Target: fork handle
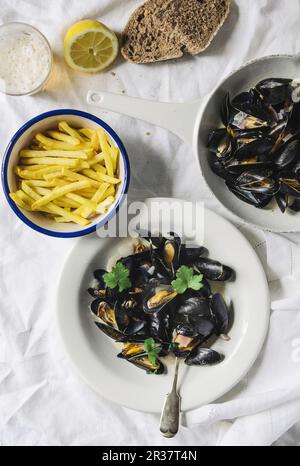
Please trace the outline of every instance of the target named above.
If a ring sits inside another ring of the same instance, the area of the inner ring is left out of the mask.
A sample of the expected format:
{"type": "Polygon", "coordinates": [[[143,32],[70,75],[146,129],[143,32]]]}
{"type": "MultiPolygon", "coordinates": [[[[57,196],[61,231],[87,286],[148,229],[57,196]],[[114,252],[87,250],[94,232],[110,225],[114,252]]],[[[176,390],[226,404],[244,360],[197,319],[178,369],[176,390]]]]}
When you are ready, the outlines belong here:
{"type": "Polygon", "coordinates": [[[160,430],[163,436],[170,438],[175,436],[177,433],[179,428],[180,410],[181,398],[175,390],[172,390],[166,397],[161,417],[160,426],[160,430]]]}

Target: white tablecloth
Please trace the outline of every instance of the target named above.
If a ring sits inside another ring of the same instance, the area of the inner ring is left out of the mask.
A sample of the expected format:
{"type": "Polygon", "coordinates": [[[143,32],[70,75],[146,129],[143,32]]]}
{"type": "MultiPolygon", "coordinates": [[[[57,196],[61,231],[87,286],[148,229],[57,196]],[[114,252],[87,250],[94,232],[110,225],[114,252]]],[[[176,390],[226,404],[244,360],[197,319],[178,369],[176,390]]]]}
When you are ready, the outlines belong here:
{"type": "MultiPolygon", "coordinates": [[[[300,297],[299,293],[300,269],[300,235],[266,235],[243,225],[238,225],[257,250],[263,261],[269,280],[273,305],[269,337],[262,353],[247,377],[222,400],[189,414],[179,435],[173,440],[162,439],[158,432],[158,418],[153,415],[142,414],[119,407],[97,396],[74,374],[59,344],[53,321],[57,280],[65,257],[76,240],[56,240],[36,233],[25,226],[12,214],[1,192],[0,214],[1,218],[0,248],[1,252],[0,285],[0,441],[3,445],[237,445],[300,444],[300,381],[300,297]]],[[[121,32],[129,13],[141,2],[137,0],[67,0],[46,1],[34,0],[0,0],[0,22],[23,21],[37,26],[49,39],[55,55],[55,68],[46,92],[25,98],[0,97],[1,114],[0,143],[2,151],[15,130],[31,117],[46,110],[67,107],[89,110],[85,102],[86,91],[91,87],[151,99],[170,101],[183,101],[201,96],[209,91],[228,73],[248,60],[271,53],[295,53],[300,51],[299,18],[300,0],[259,0],[255,1],[239,0],[232,3],[231,13],[225,25],[208,50],[198,57],[147,66],[134,66],[119,58],[112,71],[92,76],[77,74],[66,67],[62,54],[62,40],[67,27],[76,20],[89,17],[101,20],[117,32],[121,32]]],[[[134,199],[155,196],[173,196],[190,200],[204,199],[208,205],[224,215],[221,207],[211,198],[199,175],[199,170],[191,148],[166,131],[125,117],[103,112],[102,117],[114,127],[124,141],[130,155],[132,170],[130,197],[134,199]]]]}

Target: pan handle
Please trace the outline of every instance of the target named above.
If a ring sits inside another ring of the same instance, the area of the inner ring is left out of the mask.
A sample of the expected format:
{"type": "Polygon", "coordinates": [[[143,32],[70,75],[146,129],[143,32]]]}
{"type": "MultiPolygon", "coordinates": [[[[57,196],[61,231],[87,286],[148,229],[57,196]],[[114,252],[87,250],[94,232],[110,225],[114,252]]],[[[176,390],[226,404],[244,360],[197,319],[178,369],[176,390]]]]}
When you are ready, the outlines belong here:
{"type": "Polygon", "coordinates": [[[192,143],[194,134],[196,130],[197,117],[200,110],[201,101],[200,99],[184,103],[165,103],[139,99],[107,92],[90,90],[87,95],[87,103],[103,109],[130,116],[169,130],[188,143],[192,143]]]}

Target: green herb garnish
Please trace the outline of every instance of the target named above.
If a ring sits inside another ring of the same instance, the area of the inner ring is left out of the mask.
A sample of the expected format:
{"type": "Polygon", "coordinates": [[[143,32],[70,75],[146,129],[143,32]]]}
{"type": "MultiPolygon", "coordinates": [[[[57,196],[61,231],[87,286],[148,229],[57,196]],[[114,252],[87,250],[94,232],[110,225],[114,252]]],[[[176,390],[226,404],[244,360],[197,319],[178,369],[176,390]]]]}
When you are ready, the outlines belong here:
{"type": "Polygon", "coordinates": [[[106,272],[103,276],[104,281],[108,288],[112,288],[113,289],[117,287],[118,285],[119,289],[119,292],[123,292],[126,289],[131,287],[131,282],[129,276],[129,270],[120,262],[115,265],[111,272],[106,272]]]}
{"type": "Polygon", "coordinates": [[[203,274],[195,274],[192,268],[182,265],[178,270],[176,274],[176,279],[171,282],[171,284],[174,289],[178,294],[182,294],[189,288],[196,290],[200,290],[204,285],[201,283],[203,279],[203,274]]]}
{"type": "Polygon", "coordinates": [[[161,347],[160,346],[156,346],[155,340],[151,337],[144,341],[144,346],[145,352],[146,352],[150,362],[152,365],[156,365],[159,353],[160,353],[161,349],[161,347]]]}

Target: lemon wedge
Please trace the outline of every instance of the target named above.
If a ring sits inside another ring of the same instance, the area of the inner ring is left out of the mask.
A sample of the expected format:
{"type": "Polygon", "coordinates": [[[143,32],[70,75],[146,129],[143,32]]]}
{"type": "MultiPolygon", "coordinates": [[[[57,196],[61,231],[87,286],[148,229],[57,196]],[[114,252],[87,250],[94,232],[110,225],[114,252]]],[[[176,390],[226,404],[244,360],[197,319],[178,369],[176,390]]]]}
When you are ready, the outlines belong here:
{"type": "Polygon", "coordinates": [[[98,72],[106,68],[114,61],[117,56],[119,48],[118,39],[114,32],[98,21],[92,20],[82,20],[72,25],[67,32],[64,41],[64,54],[67,64],[72,68],[76,70],[88,73],[93,73],[98,72]]]}

